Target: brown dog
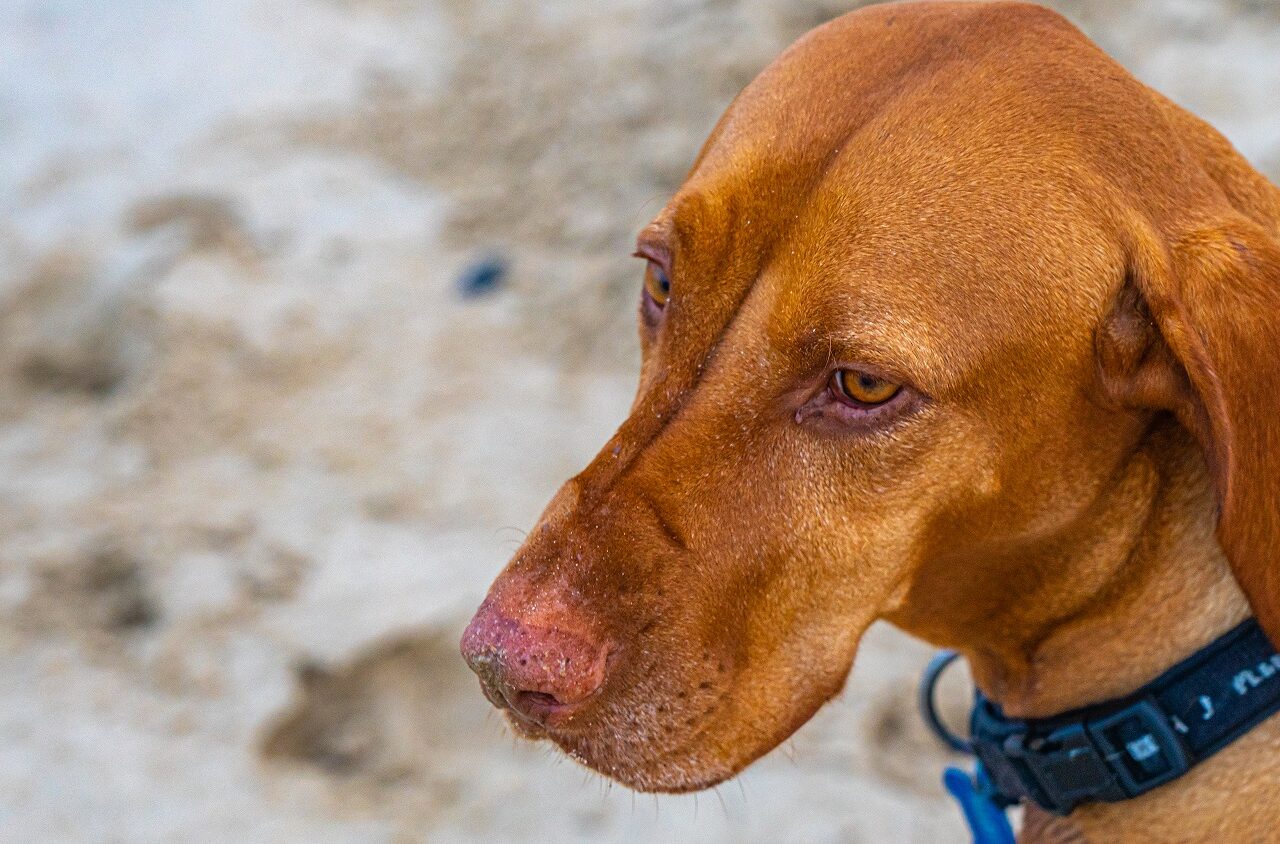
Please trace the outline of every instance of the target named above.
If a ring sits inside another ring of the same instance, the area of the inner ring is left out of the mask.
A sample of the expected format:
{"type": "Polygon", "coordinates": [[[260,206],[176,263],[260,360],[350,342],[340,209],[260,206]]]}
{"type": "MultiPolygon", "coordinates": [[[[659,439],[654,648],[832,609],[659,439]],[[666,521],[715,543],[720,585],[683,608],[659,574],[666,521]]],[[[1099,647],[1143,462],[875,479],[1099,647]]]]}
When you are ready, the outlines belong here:
{"type": "MultiPolygon", "coordinates": [[[[1014,716],[1040,717],[1129,692],[1254,612],[1273,640],[1280,635],[1280,194],[1214,130],[1136,81],[1059,16],[1032,5],[999,2],[886,5],[851,13],[808,34],[751,83],[719,122],[678,194],[638,239],[648,265],[640,317],[644,364],[632,413],[591,464],[561,490],[492,589],[462,640],[488,695],[525,735],[547,737],[594,769],[637,789],[680,792],[716,784],[777,745],[842,688],[861,635],[877,617],[968,656],[979,686],[1014,716]]],[[[1273,718],[1179,780],[1130,802],[1084,806],[1064,820],[1030,812],[1024,840],[1264,841],[1280,838],[1280,722],[1273,718]]]]}

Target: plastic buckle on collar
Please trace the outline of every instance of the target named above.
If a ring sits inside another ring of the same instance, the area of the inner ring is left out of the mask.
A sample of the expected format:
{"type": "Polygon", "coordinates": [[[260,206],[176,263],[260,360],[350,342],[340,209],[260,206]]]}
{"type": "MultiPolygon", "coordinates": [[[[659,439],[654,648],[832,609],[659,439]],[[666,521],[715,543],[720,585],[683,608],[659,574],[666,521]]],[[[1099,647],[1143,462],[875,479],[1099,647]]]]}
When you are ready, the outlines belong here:
{"type": "Polygon", "coordinates": [[[1089,722],[1086,729],[1111,764],[1110,768],[1119,779],[1128,797],[1134,797],[1186,773],[1190,766],[1183,744],[1172,728],[1168,719],[1155,702],[1147,698],[1110,716],[1089,722]]]}
{"type": "Polygon", "coordinates": [[[1125,797],[1107,761],[1098,751],[1082,724],[1069,724],[1040,737],[1012,736],[1005,744],[1005,752],[1023,764],[1033,776],[1040,793],[1030,795],[1035,801],[1054,813],[1065,815],[1081,802],[1093,800],[1117,800],[1125,797]]]}

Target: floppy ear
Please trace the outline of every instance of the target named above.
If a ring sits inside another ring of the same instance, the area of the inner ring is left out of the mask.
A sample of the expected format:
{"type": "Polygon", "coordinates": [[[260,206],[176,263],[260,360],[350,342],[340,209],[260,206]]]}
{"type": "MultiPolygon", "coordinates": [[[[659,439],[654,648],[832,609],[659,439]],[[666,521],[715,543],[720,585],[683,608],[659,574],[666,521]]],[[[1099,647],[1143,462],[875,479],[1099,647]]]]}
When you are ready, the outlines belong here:
{"type": "Polygon", "coordinates": [[[1099,362],[1107,389],[1126,404],[1171,411],[1202,445],[1216,489],[1219,508],[1218,538],[1257,618],[1273,642],[1280,643],[1280,247],[1275,236],[1241,215],[1182,234],[1166,249],[1145,245],[1134,249],[1131,274],[1098,334],[1099,362]]]}

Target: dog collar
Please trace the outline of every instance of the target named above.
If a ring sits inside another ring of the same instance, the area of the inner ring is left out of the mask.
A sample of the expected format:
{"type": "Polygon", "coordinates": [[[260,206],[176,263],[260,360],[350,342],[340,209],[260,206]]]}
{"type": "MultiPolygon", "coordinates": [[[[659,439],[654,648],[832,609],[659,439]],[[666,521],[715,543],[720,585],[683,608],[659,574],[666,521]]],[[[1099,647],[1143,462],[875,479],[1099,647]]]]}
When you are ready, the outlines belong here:
{"type": "Polygon", "coordinates": [[[1249,619],[1136,691],[1121,698],[1043,719],[1016,719],[1005,716],[998,705],[977,692],[967,742],[949,734],[938,719],[932,703],[934,684],[956,654],[944,651],[933,661],[921,685],[921,702],[927,722],[951,746],[974,753],[980,763],[972,797],[1002,808],[1028,801],[1058,815],[1066,815],[1082,802],[1116,802],[1136,797],[1181,776],[1280,709],[1280,657],[1254,619],[1249,619]]]}

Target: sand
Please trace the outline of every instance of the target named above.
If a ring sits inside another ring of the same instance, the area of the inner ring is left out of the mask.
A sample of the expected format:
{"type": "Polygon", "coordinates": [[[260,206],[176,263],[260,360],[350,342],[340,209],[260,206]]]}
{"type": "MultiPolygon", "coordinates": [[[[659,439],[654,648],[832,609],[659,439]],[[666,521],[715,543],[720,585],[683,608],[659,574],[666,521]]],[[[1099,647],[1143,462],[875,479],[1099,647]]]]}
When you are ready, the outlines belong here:
{"type": "MultiPolygon", "coordinates": [[[[913,680],[930,649],[884,627],[872,630],[847,691],[785,746],[715,793],[657,799],[608,785],[546,748],[514,742],[456,655],[457,634],[485,587],[558,484],[586,461],[627,412],[636,371],[634,232],[662,205],[730,97],[797,34],[852,4],[713,0],[518,3],[390,0],[123,0],[92,4],[14,0],[0,14],[0,592],[0,839],[16,841],[798,841],[931,842],[968,840],[937,782],[947,757],[924,732],[912,710],[913,680]],[[506,256],[512,271],[502,289],[468,300],[454,286],[462,268],[491,253],[506,256]]],[[[1261,168],[1280,173],[1280,12],[1269,2],[1084,2],[1059,3],[1136,73],[1220,126],[1261,168]]],[[[947,711],[961,716],[964,690],[947,691],[947,711]]]]}

